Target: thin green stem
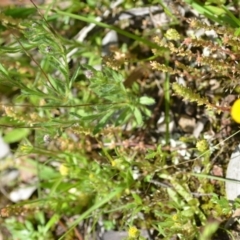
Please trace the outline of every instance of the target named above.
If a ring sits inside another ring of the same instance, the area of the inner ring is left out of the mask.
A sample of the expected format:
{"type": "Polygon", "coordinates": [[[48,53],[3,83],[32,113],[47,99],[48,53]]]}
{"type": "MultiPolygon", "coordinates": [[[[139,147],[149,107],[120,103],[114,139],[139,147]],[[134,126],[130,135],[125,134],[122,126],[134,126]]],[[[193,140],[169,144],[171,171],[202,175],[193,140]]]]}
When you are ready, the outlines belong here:
{"type": "Polygon", "coordinates": [[[164,83],[164,91],[165,113],[165,121],[166,129],[165,140],[167,145],[169,144],[170,138],[170,132],[169,128],[170,122],[170,87],[169,78],[169,74],[166,74],[165,80],[164,83]]]}
{"type": "Polygon", "coordinates": [[[79,20],[89,23],[93,23],[97,25],[98,26],[108,29],[113,30],[125,36],[147,45],[152,48],[158,49],[160,50],[164,50],[164,48],[162,47],[160,47],[156,44],[146,39],[141,36],[138,36],[134,34],[128,32],[117,27],[101,22],[96,21],[95,19],[82,16],[65,12],[58,10],[54,10],[54,12],[60,15],[65,16],[66,16],[79,20]]]}
{"type": "Polygon", "coordinates": [[[122,189],[124,188],[120,187],[115,190],[116,191],[111,192],[104,198],[100,201],[98,202],[86,211],[79,216],[71,225],[67,232],[64,233],[59,240],[64,239],[64,237],[68,235],[68,233],[76,227],[82,220],[86,218],[94,211],[98,209],[110,201],[118,195],[124,190],[122,189]]]}

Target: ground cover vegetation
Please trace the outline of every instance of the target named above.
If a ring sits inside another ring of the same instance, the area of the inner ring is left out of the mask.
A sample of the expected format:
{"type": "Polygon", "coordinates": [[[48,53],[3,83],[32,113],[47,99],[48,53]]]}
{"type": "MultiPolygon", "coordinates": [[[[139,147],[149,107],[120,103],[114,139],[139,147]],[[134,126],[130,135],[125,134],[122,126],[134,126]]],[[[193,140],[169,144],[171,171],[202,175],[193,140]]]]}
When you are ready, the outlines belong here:
{"type": "Polygon", "coordinates": [[[11,146],[11,154],[1,160],[0,207],[0,232],[4,239],[104,239],[104,233],[111,231],[127,231],[126,239],[239,239],[239,227],[237,218],[232,223],[234,209],[239,208],[239,199],[231,202],[226,198],[224,177],[231,153],[239,143],[239,103],[231,110],[232,103],[238,98],[240,69],[239,64],[239,1],[179,1],[174,3],[161,1],[121,1],[115,5],[110,1],[63,1],[52,0],[39,5],[34,1],[23,1],[21,6],[5,4],[0,13],[0,49],[1,133],[3,140],[11,146]],[[128,13],[132,9],[147,9],[147,15],[141,14],[137,17],[121,18],[121,13],[128,13]],[[102,44],[103,39],[110,30],[118,36],[115,44],[102,44]],[[157,22],[152,7],[158,7],[169,20],[165,22],[157,22]],[[13,193],[19,194],[29,188],[34,189],[29,196],[13,201],[13,193]],[[14,170],[17,174],[10,182],[9,177],[14,170]],[[85,35],[81,30],[94,26],[85,35]],[[78,33],[82,39],[76,38],[78,33]]]}

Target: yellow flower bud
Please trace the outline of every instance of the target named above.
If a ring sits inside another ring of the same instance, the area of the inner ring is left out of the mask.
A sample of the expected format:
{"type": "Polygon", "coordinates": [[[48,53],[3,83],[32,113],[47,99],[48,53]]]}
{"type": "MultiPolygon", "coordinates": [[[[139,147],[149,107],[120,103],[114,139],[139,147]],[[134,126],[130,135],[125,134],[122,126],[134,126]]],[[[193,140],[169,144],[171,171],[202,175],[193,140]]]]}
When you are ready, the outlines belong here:
{"type": "Polygon", "coordinates": [[[198,141],[196,145],[196,147],[200,152],[204,152],[208,150],[209,146],[208,142],[206,142],[208,141],[204,139],[199,141],[198,141]]]}
{"type": "Polygon", "coordinates": [[[62,164],[61,164],[59,168],[59,171],[62,176],[64,176],[68,175],[69,169],[66,165],[62,164]]]}
{"type": "Polygon", "coordinates": [[[128,231],[128,234],[129,238],[137,238],[139,236],[139,232],[137,228],[135,226],[131,226],[128,231]]]}

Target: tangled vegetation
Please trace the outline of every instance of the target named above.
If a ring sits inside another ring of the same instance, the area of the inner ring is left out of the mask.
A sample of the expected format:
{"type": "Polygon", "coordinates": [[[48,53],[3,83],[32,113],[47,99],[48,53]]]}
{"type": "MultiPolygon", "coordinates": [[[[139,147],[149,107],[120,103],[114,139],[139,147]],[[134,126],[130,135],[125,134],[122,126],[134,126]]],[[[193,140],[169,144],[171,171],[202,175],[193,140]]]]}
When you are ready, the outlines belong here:
{"type": "MultiPolygon", "coordinates": [[[[229,114],[232,102],[238,97],[240,72],[239,57],[239,19],[224,5],[217,5],[215,1],[209,1],[197,9],[202,15],[204,8],[209,20],[200,20],[195,17],[179,19],[160,1],[156,1],[176,24],[130,31],[132,26],[124,28],[124,21],[113,25],[94,20],[91,16],[99,14],[111,4],[107,1],[101,10],[96,9],[97,4],[72,1],[73,5],[61,8],[57,4],[37,6],[31,1],[33,6],[5,8],[0,14],[1,24],[0,72],[1,112],[0,126],[4,141],[11,144],[12,152],[0,165],[2,176],[11,169],[18,169],[18,179],[1,185],[1,233],[8,239],[96,239],[100,219],[105,230],[128,231],[127,239],[147,239],[141,231],[147,229],[152,239],[222,239],[226,236],[238,238],[239,232],[231,225],[226,224],[239,204],[239,199],[232,203],[227,200],[223,178],[230,155],[238,140],[238,127],[230,118],[229,114]],[[101,40],[109,28],[124,37],[122,44],[111,48],[109,54],[102,56],[101,40]],[[9,200],[9,193],[21,185],[36,187],[30,197],[14,203],[9,200]],[[98,26],[84,42],[77,41],[74,36],[89,23],[98,26]],[[193,124],[181,125],[182,119],[193,119],[193,124]],[[204,118],[204,127],[197,131],[197,124],[204,118]]],[[[129,9],[136,6],[130,1],[125,1],[120,8],[129,9]]],[[[197,7],[195,1],[185,2],[186,6],[197,7]]],[[[143,6],[142,1],[137,1],[138,6],[143,6]]]]}

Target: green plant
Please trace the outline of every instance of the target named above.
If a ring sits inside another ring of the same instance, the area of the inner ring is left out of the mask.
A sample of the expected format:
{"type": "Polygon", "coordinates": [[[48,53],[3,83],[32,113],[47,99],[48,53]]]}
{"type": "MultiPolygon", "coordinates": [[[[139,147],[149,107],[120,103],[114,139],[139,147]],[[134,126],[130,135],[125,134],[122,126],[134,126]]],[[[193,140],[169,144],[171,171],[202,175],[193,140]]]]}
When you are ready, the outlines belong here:
{"type": "MultiPolygon", "coordinates": [[[[68,52],[67,48],[72,46],[68,42],[57,34],[44,18],[31,20],[17,21],[2,14],[5,28],[13,29],[17,32],[11,36],[10,43],[11,47],[4,47],[0,50],[5,59],[0,64],[1,84],[21,92],[14,98],[11,104],[6,103],[1,106],[5,114],[1,119],[1,126],[15,128],[6,134],[5,140],[15,142],[22,140],[20,145],[15,154],[20,160],[19,165],[14,166],[22,170],[27,167],[31,171],[38,176],[39,184],[38,194],[39,200],[28,203],[29,209],[46,208],[57,214],[70,216],[76,213],[83,213],[73,224],[69,225],[70,230],[86,217],[98,217],[97,210],[111,200],[113,205],[119,201],[117,196],[125,189],[130,187],[133,183],[131,165],[134,160],[122,152],[124,148],[121,143],[122,150],[118,150],[111,156],[105,147],[115,134],[120,140],[121,132],[118,127],[129,123],[132,128],[142,126],[144,119],[151,114],[146,105],[153,104],[154,100],[146,96],[140,97],[137,91],[126,89],[123,83],[123,75],[105,66],[102,71],[97,71],[89,65],[79,65],[73,70],[69,68],[67,57],[68,52]],[[7,53],[19,54],[18,65],[13,66],[7,53]],[[90,153],[92,148],[103,152],[99,156],[95,156],[90,153]],[[53,167],[51,163],[57,161],[58,168],[53,167]],[[79,141],[72,139],[69,135],[75,135],[79,141]],[[73,94],[72,89],[77,89],[77,94],[73,94]],[[15,131],[14,137],[11,137],[11,132],[15,131]],[[118,189],[110,194],[109,194],[112,189],[118,189]],[[40,162],[35,161],[39,158],[42,158],[40,162]],[[31,130],[35,131],[34,138],[31,130]],[[24,132],[20,129],[29,129],[24,132]],[[28,68],[27,72],[22,70],[28,68]],[[30,142],[28,138],[33,138],[30,142]]],[[[17,206],[3,207],[2,212],[2,217],[8,217],[25,211],[17,206]]],[[[30,222],[26,222],[29,230],[26,234],[34,239],[36,234],[30,222]]],[[[10,230],[14,236],[25,236],[24,232],[15,231],[15,222],[10,230]]],[[[53,225],[57,223],[57,219],[49,220],[53,225]]],[[[39,231],[39,237],[42,231],[42,227],[39,231]]],[[[101,212],[105,211],[104,206],[101,212]]],[[[22,230],[25,225],[21,225],[22,230]]]]}
{"type": "MultiPolygon", "coordinates": [[[[94,227],[99,218],[103,216],[106,225],[119,229],[129,229],[129,239],[137,238],[141,239],[138,229],[156,229],[159,238],[169,239],[174,236],[180,239],[209,238],[218,230],[218,224],[207,225],[209,217],[226,219],[231,209],[226,199],[218,196],[223,194],[223,185],[209,182],[215,177],[206,178],[212,167],[212,152],[216,153],[219,143],[209,141],[204,138],[196,139],[187,135],[177,142],[180,146],[171,146],[171,135],[169,127],[171,107],[182,97],[186,102],[196,102],[211,120],[214,129],[217,133],[221,126],[217,117],[218,112],[228,112],[230,108],[218,104],[226,94],[226,90],[237,90],[239,70],[237,65],[239,40],[235,30],[229,27],[223,28],[205,24],[194,19],[189,20],[192,29],[214,30],[219,35],[214,41],[193,36],[184,39],[182,35],[172,28],[165,32],[165,38],[154,37],[155,44],[140,36],[95,20],[88,16],[82,16],[64,11],[56,10],[48,17],[48,8],[46,14],[37,17],[34,10],[20,13],[29,17],[25,20],[15,19],[11,11],[1,13],[2,26],[1,31],[8,30],[12,31],[7,43],[0,50],[3,57],[0,63],[0,86],[9,88],[7,95],[9,102],[1,105],[4,115],[0,120],[6,142],[20,144],[15,148],[14,157],[18,159],[17,164],[11,158],[4,168],[15,167],[22,171],[27,170],[37,177],[38,193],[31,200],[1,208],[1,216],[6,217],[5,224],[15,238],[35,239],[56,237],[63,239],[71,235],[80,223],[87,219],[91,219],[94,227]],[[151,126],[148,122],[152,112],[151,105],[155,103],[154,99],[146,94],[142,94],[140,84],[134,82],[131,88],[124,86],[125,75],[121,67],[125,62],[125,58],[118,62],[112,55],[106,57],[101,70],[97,70],[92,66],[101,62],[99,47],[94,47],[98,54],[92,54],[92,41],[81,44],[68,40],[66,36],[71,32],[69,26],[64,25],[67,30],[62,30],[63,36],[59,34],[59,20],[69,22],[79,20],[97,25],[106,29],[111,29],[133,40],[135,44],[144,44],[153,49],[154,58],[161,61],[151,61],[152,68],[166,73],[163,86],[164,92],[166,124],[165,144],[160,143],[161,139],[152,142],[152,136],[142,140],[142,135],[151,131],[151,126]],[[212,93],[211,98],[203,94],[209,86],[209,80],[215,78],[224,86],[218,93],[212,93]],[[57,236],[53,234],[62,216],[66,221],[66,231],[57,236]],[[69,63],[68,54],[75,46],[80,49],[72,58],[77,61],[72,68],[69,63]],[[19,223],[10,216],[25,214],[25,222],[19,223]],[[185,77],[186,87],[175,81],[176,76],[185,77]],[[208,48],[210,53],[207,57],[200,54],[203,48],[208,48]],[[198,91],[192,89],[187,85],[192,82],[197,85],[198,91]],[[201,169],[202,175],[192,173],[197,167],[201,169]],[[177,96],[171,96],[171,87],[177,96]],[[37,210],[39,214],[28,219],[37,210]],[[80,60],[84,60],[85,64],[79,64],[80,60]],[[11,54],[15,54],[13,63],[11,54]],[[183,147],[185,154],[180,153],[183,147]],[[205,179],[200,181],[200,175],[205,179]],[[188,159],[188,155],[195,158],[188,159]],[[204,230],[202,236],[200,229],[204,230]]],[[[90,3],[92,9],[95,3],[90,3]]]]}
{"type": "Polygon", "coordinates": [[[37,213],[32,216],[34,217],[31,217],[23,222],[18,221],[14,218],[10,218],[6,220],[5,225],[10,232],[11,232],[14,237],[13,239],[19,239],[21,240],[26,239],[33,240],[54,239],[54,236],[52,235],[50,230],[54,224],[58,221],[59,217],[60,216],[54,215],[49,220],[48,222],[47,222],[42,212],[37,212],[37,213]]]}
{"type": "MultiPolygon", "coordinates": [[[[217,33],[217,41],[194,36],[189,37],[182,39],[175,31],[171,29],[167,31],[164,39],[155,38],[155,41],[159,46],[167,48],[172,56],[168,58],[176,60],[170,63],[173,67],[153,61],[151,64],[153,68],[163,72],[167,72],[173,76],[180,76],[186,79],[186,84],[185,86],[177,82],[172,82],[172,88],[176,95],[183,97],[186,102],[196,102],[198,106],[205,105],[205,114],[212,116],[213,112],[217,113],[230,111],[230,107],[220,106],[221,99],[224,94],[213,94],[211,99],[204,96],[203,80],[207,82],[211,79],[216,79],[224,86],[221,90],[230,91],[237,90],[239,84],[238,79],[239,72],[238,65],[238,47],[239,37],[235,34],[235,30],[229,27],[216,27],[207,25],[195,19],[189,21],[191,27],[195,30],[202,29],[206,31],[213,30],[217,33]],[[196,87],[201,94],[186,85],[193,80],[196,87]],[[203,53],[204,48],[208,50],[208,54],[203,53]]],[[[198,217],[202,226],[206,225],[205,216],[212,215],[213,211],[217,211],[213,217],[227,215],[231,212],[231,207],[226,199],[213,196],[209,202],[207,199],[206,205],[201,203],[201,209],[203,209],[202,215],[198,217]],[[214,209],[210,214],[205,206],[210,209],[214,209]],[[217,201],[217,205],[212,206],[212,203],[217,201]]],[[[203,235],[199,235],[194,227],[197,225],[192,218],[190,222],[190,227],[186,229],[184,227],[187,223],[187,218],[185,223],[184,218],[178,204],[174,218],[183,220],[179,225],[179,230],[174,229],[173,232],[179,232],[178,236],[182,239],[187,231],[192,240],[196,235],[201,239],[207,236],[208,230],[213,235],[219,224],[214,225],[212,229],[207,230],[203,235]]],[[[190,179],[182,181],[179,190],[176,176],[173,180],[168,174],[161,178],[171,179],[175,191],[169,193],[170,198],[174,199],[175,204],[184,199],[187,202],[186,209],[183,204],[184,214],[187,214],[191,208],[189,203],[191,200],[186,200],[187,192],[182,192],[182,188],[190,179]],[[182,194],[183,199],[175,197],[182,194]]],[[[203,166],[202,172],[209,173],[211,168],[211,154],[214,149],[210,150],[210,146],[205,139],[197,143],[198,150],[203,153],[199,155],[195,160],[201,159],[203,166]]],[[[163,230],[168,226],[173,225],[174,221],[171,218],[162,224],[157,225],[159,231],[167,237],[174,233],[167,233],[163,230]]],[[[212,193],[214,190],[207,179],[202,182],[200,191],[212,193]]],[[[196,204],[192,214],[196,215],[200,214],[199,209],[200,204],[195,198],[196,204]]],[[[154,54],[160,56],[161,52],[154,50],[154,54]]]]}
{"type": "MultiPolygon", "coordinates": [[[[167,41],[159,39],[157,36],[154,41],[161,46],[169,49],[169,51],[177,57],[182,59],[180,63],[176,58],[175,63],[175,69],[166,65],[153,61],[151,64],[153,68],[161,71],[170,73],[172,75],[176,76],[180,75],[185,77],[189,81],[195,80],[196,84],[203,79],[202,72],[204,72],[206,82],[213,78],[220,79],[220,81],[225,80],[223,84],[228,90],[232,90],[237,87],[238,81],[236,76],[239,74],[237,65],[232,62],[237,59],[237,52],[233,49],[238,49],[237,45],[239,40],[237,36],[234,35],[234,30],[230,28],[220,28],[212,26],[209,26],[195,19],[190,20],[190,26],[194,29],[204,29],[205,31],[212,30],[216,31],[219,37],[219,43],[214,43],[210,40],[206,40],[202,38],[198,38],[194,36],[185,38],[182,42],[181,46],[177,46],[175,42],[180,40],[179,36],[174,33],[170,30],[167,31],[166,36],[167,41]],[[199,52],[204,48],[208,49],[209,53],[205,56],[199,52]],[[199,48],[198,52],[195,52],[188,48],[189,43],[194,48],[199,48]]],[[[230,107],[222,107],[217,105],[215,97],[214,95],[211,103],[206,97],[202,97],[196,92],[181,84],[175,82],[171,85],[174,91],[177,95],[183,96],[186,101],[195,101],[199,105],[205,105],[207,109],[218,111],[229,111],[230,107]]],[[[154,54],[161,54],[155,50],[154,54]]]]}

